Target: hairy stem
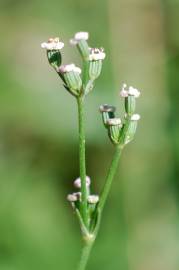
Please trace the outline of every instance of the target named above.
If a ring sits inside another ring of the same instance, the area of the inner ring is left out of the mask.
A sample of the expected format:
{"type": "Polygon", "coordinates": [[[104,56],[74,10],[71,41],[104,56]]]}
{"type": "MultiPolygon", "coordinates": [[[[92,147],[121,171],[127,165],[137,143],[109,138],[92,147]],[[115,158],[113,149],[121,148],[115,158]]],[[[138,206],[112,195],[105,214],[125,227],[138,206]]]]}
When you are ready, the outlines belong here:
{"type": "Polygon", "coordinates": [[[84,119],[84,106],[83,102],[84,102],[82,97],[78,97],[77,101],[78,103],[78,113],[79,131],[79,160],[80,170],[81,188],[81,194],[82,194],[80,211],[84,222],[85,226],[88,227],[88,221],[87,202],[87,197],[86,178],[86,169],[85,150],[85,138],[84,119]]]}
{"type": "Polygon", "coordinates": [[[91,241],[89,242],[85,242],[84,246],[83,246],[80,262],[78,268],[78,270],[85,270],[89,259],[90,255],[94,242],[95,241],[91,241]]]}
{"type": "Polygon", "coordinates": [[[112,183],[114,177],[117,169],[120,157],[122,151],[122,147],[119,145],[117,146],[116,147],[115,151],[109,170],[106,179],[106,181],[101,194],[100,199],[98,206],[98,208],[102,214],[103,209],[109,193],[112,183]]]}

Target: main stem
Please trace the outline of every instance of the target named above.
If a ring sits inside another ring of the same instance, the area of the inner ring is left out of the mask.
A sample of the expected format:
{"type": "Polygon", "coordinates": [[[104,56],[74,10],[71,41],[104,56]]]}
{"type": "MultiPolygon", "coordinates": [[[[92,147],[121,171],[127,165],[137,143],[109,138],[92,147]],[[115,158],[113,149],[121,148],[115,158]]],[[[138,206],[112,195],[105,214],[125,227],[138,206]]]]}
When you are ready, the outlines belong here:
{"type": "Polygon", "coordinates": [[[80,262],[78,268],[78,270],[85,270],[87,265],[88,261],[91,251],[94,242],[92,240],[92,242],[90,241],[89,243],[85,243],[83,248],[82,251],[80,262]]]}
{"type": "Polygon", "coordinates": [[[85,138],[84,119],[84,101],[83,97],[79,97],[77,98],[78,106],[78,113],[79,131],[79,160],[80,170],[81,188],[81,206],[80,211],[83,218],[83,221],[86,227],[88,227],[88,221],[87,202],[87,197],[86,178],[86,169],[85,150],[85,138]]]}
{"type": "Polygon", "coordinates": [[[117,169],[120,157],[122,151],[122,147],[119,145],[117,145],[115,151],[110,167],[106,178],[106,181],[101,194],[100,199],[98,206],[99,211],[102,213],[103,209],[109,193],[112,183],[114,177],[117,169]]]}

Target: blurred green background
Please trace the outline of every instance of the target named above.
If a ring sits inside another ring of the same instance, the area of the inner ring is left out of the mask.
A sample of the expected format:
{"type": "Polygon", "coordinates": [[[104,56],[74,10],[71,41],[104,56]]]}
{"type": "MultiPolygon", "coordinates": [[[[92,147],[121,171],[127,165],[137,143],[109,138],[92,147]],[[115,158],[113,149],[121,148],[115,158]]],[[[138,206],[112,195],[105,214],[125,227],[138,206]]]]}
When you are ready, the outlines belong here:
{"type": "Polygon", "coordinates": [[[100,232],[91,256],[88,269],[119,270],[179,270],[179,181],[179,124],[178,120],[179,110],[179,37],[178,33],[179,21],[179,0],[60,0],[47,1],[35,0],[28,1],[16,0],[0,0],[0,170],[0,270],[39,270],[60,269],[71,270],[75,269],[80,255],[80,234],[77,221],[66,199],[66,195],[73,190],[72,181],[79,175],[78,164],[77,110],[74,98],[65,91],[59,78],[48,64],[45,53],[40,47],[40,43],[51,37],[58,36],[66,43],[63,53],[65,63],[74,62],[80,65],[79,57],[75,48],[70,47],[68,40],[78,31],[90,31],[90,46],[104,46],[107,56],[104,62],[103,72],[96,84],[96,88],[88,97],[86,104],[87,170],[92,179],[94,192],[98,193],[104,182],[104,178],[113,153],[113,147],[108,140],[98,109],[100,104],[107,103],[116,105],[121,113],[123,113],[122,101],[119,97],[119,90],[123,81],[143,91],[138,103],[137,112],[141,114],[141,119],[135,140],[124,150],[120,164],[104,214],[100,232]]]}

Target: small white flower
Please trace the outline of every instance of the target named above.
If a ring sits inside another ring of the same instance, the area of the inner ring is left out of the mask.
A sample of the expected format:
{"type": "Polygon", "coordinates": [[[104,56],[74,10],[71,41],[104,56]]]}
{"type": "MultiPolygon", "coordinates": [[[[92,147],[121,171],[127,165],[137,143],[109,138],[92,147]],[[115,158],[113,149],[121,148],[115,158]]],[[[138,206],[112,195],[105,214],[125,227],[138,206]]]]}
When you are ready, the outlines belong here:
{"type": "Polygon", "coordinates": [[[58,68],[58,72],[62,73],[73,72],[71,71],[81,74],[81,69],[78,67],[74,65],[76,64],[70,64],[68,65],[63,65],[58,68]]]}
{"type": "MultiPolygon", "coordinates": [[[[74,187],[79,188],[80,190],[81,186],[81,180],[82,179],[78,178],[74,181],[74,187]]],[[[90,177],[88,176],[86,176],[86,186],[89,187],[91,183],[90,177]]]]}
{"type": "Polygon", "coordinates": [[[89,36],[89,33],[87,32],[77,32],[74,37],[74,38],[71,39],[70,42],[73,46],[74,45],[78,44],[79,41],[84,40],[88,40],[89,36]]]}
{"type": "Polygon", "coordinates": [[[41,47],[47,50],[60,50],[64,47],[64,43],[62,41],[61,43],[58,37],[55,38],[51,38],[47,41],[49,42],[45,42],[41,43],[41,47]]]}
{"type": "Polygon", "coordinates": [[[126,84],[123,84],[122,90],[121,90],[120,94],[122,97],[135,96],[133,97],[138,98],[140,95],[140,91],[137,89],[131,86],[127,89],[126,90],[127,86],[126,84]]]}
{"type": "Polygon", "coordinates": [[[77,40],[83,40],[81,39],[85,40],[88,40],[89,36],[89,33],[87,32],[78,32],[76,33],[74,38],[77,40]]]}
{"type": "Polygon", "coordinates": [[[67,200],[71,202],[75,202],[79,200],[81,200],[81,192],[75,192],[77,193],[68,194],[67,196],[67,200]]]}
{"type": "Polygon", "coordinates": [[[107,120],[107,124],[111,126],[121,125],[122,123],[120,118],[112,118],[107,120]]]}
{"type": "Polygon", "coordinates": [[[96,204],[99,200],[99,196],[97,195],[89,195],[87,199],[88,201],[88,203],[92,204],[96,204]]]}
{"type": "Polygon", "coordinates": [[[140,91],[138,89],[134,88],[131,86],[130,85],[128,92],[128,94],[135,97],[136,98],[138,98],[140,95],[140,91]]]}
{"type": "Polygon", "coordinates": [[[68,194],[67,196],[67,200],[70,202],[74,202],[78,200],[78,199],[75,193],[71,194],[68,194]]]}
{"type": "Polygon", "coordinates": [[[91,48],[90,50],[89,61],[95,61],[102,60],[104,59],[106,55],[103,48],[99,49],[100,48],[91,48]]]}
{"type": "Polygon", "coordinates": [[[131,120],[134,121],[138,121],[140,119],[140,115],[138,114],[134,114],[131,116],[131,120]]]}

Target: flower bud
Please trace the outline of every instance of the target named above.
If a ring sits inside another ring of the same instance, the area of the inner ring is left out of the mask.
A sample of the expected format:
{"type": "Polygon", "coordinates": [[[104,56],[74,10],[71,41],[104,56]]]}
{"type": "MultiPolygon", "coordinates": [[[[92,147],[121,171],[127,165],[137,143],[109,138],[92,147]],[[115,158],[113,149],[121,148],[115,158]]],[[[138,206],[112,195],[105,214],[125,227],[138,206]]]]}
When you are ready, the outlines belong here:
{"type": "Polygon", "coordinates": [[[118,144],[120,135],[121,127],[122,127],[122,123],[120,118],[112,118],[107,120],[108,132],[109,137],[114,144],[118,144]]]}
{"type": "Polygon", "coordinates": [[[71,202],[74,202],[81,201],[81,192],[75,192],[77,193],[68,194],[67,196],[67,200],[71,202]]]}
{"type": "Polygon", "coordinates": [[[60,50],[64,47],[64,43],[62,42],[60,42],[59,38],[51,38],[47,41],[49,42],[45,42],[41,43],[41,47],[47,50],[47,57],[49,62],[52,67],[56,69],[60,66],[61,62],[61,55],[60,50]]]}
{"type": "Polygon", "coordinates": [[[50,64],[53,68],[55,68],[56,71],[61,63],[61,53],[58,51],[47,51],[47,57],[50,64]]]}
{"type": "Polygon", "coordinates": [[[136,107],[136,97],[137,99],[140,95],[140,91],[138,89],[134,88],[131,85],[127,90],[127,85],[125,84],[123,84],[122,91],[121,89],[120,95],[125,98],[125,110],[128,115],[132,115],[135,111],[136,107]]]}
{"type": "Polygon", "coordinates": [[[135,112],[136,106],[136,100],[134,96],[129,96],[125,98],[125,110],[127,114],[131,115],[135,112]]]}
{"type": "Polygon", "coordinates": [[[58,69],[58,73],[62,76],[64,81],[66,84],[66,85],[72,93],[73,94],[76,96],[78,96],[81,90],[82,85],[82,81],[80,76],[81,70],[81,69],[77,67],[73,64],[69,64],[71,65],[64,65],[59,67],[58,69]]]}
{"type": "Polygon", "coordinates": [[[87,199],[88,203],[91,204],[96,204],[99,200],[99,196],[97,195],[89,195],[87,199]]]}
{"type": "Polygon", "coordinates": [[[121,140],[123,144],[127,144],[133,139],[136,132],[137,127],[137,123],[140,118],[140,115],[138,114],[133,114],[133,115],[129,117],[128,115],[125,123],[124,126],[124,127],[122,131],[122,135],[121,136],[122,140],[121,140]]]}
{"type": "MultiPolygon", "coordinates": [[[[78,188],[79,190],[81,187],[81,180],[82,179],[78,178],[74,181],[74,187],[78,188]]],[[[86,187],[89,187],[91,183],[90,177],[88,176],[86,176],[86,187]]]]}
{"type": "Polygon", "coordinates": [[[89,36],[88,32],[79,32],[75,34],[74,38],[71,39],[70,42],[72,45],[76,45],[80,53],[83,58],[83,59],[87,61],[89,56],[89,47],[87,41],[89,37],[89,36]]]}
{"type": "Polygon", "coordinates": [[[90,61],[89,64],[89,77],[92,81],[93,80],[97,79],[100,75],[102,68],[102,60],[97,60],[99,61],[90,61]]]}
{"type": "Polygon", "coordinates": [[[71,194],[68,194],[67,196],[67,200],[70,202],[76,202],[78,199],[75,193],[71,194]]]}
{"type": "Polygon", "coordinates": [[[101,105],[99,109],[102,114],[103,123],[105,126],[106,127],[107,127],[107,123],[108,119],[116,118],[115,117],[115,112],[116,108],[113,106],[109,106],[111,105],[103,104],[105,105],[101,105]]]}

